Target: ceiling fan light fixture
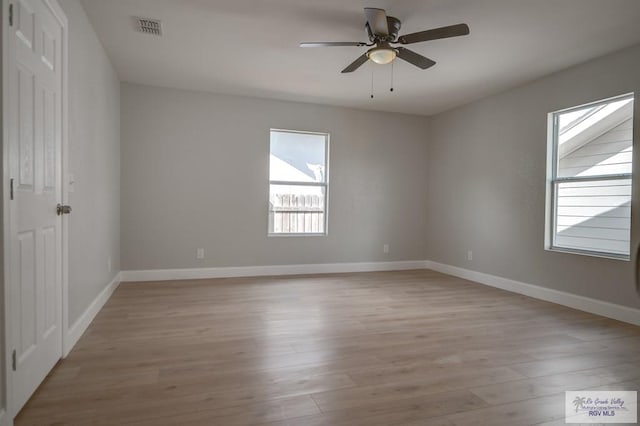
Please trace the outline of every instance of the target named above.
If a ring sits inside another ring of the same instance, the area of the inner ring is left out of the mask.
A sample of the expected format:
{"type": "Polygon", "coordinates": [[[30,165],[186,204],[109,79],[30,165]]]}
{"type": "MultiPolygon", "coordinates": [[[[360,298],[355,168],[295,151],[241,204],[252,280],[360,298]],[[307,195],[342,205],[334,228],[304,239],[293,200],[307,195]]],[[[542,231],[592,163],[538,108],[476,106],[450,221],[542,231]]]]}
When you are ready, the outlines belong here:
{"type": "Polygon", "coordinates": [[[391,63],[395,59],[397,54],[396,50],[390,47],[377,47],[372,49],[367,52],[367,57],[374,62],[378,64],[382,64],[382,65],[391,63]]]}

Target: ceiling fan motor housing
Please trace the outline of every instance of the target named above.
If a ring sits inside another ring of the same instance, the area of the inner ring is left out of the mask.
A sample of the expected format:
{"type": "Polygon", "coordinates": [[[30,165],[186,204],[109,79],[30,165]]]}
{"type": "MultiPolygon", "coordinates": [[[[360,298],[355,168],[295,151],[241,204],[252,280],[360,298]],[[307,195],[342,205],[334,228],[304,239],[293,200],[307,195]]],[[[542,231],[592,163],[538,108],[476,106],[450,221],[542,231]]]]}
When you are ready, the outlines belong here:
{"type": "Polygon", "coordinates": [[[389,35],[389,37],[388,41],[394,41],[397,39],[399,32],[401,28],[401,21],[395,17],[387,16],[387,20],[389,35]]]}
{"type": "Polygon", "coordinates": [[[364,25],[369,39],[373,43],[384,41],[389,42],[393,42],[397,40],[399,32],[401,28],[401,22],[398,18],[387,16],[388,35],[375,34],[371,28],[368,22],[364,25]]]}

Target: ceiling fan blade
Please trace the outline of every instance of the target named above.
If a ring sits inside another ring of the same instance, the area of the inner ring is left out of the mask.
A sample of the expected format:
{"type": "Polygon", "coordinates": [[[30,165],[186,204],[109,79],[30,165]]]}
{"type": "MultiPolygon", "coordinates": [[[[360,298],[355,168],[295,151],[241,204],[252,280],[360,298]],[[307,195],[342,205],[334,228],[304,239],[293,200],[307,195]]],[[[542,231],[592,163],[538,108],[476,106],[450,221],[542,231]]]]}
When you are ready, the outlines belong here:
{"type": "Polygon", "coordinates": [[[389,32],[387,18],[385,10],[376,8],[364,8],[368,24],[370,28],[374,35],[383,36],[388,36],[389,32]]]}
{"type": "Polygon", "coordinates": [[[349,46],[357,47],[364,46],[367,44],[363,42],[302,42],[299,47],[351,47],[349,46]]]}
{"type": "Polygon", "coordinates": [[[368,58],[367,54],[365,53],[359,57],[342,71],[342,73],[349,73],[354,71],[357,69],[366,62],[367,62],[368,58]]]}
{"type": "Polygon", "coordinates": [[[400,58],[422,69],[426,69],[436,64],[436,62],[417,53],[411,50],[401,47],[396,48],[398,52],[397,56],[400,58]]]}
{"type": "Polygon", "coordinates": [[[468,35],[470,32],[468,25],[463,23],[464,24],[460,24],[437,28],[405,35],[399,37],[398,42],[402,44],[409,44],[439,39],[468,35]]]}

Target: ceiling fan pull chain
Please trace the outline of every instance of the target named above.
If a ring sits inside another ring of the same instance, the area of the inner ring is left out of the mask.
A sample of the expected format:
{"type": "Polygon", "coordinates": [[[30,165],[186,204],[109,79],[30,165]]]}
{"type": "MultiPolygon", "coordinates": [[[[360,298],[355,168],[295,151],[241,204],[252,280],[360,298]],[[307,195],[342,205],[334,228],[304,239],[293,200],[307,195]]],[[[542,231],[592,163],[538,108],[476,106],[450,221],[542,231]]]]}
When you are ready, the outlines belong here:
{"type": "Polygon", "coordinates": [[[373,99],[374,97],[373,91],[374,89],[374,68],[375,67],[371,66],[371,87],[370,98],[373,99]]]}
{"type": "Polygon", "coordinates": [[[395,63],[391,62],[391,77],[390,92],[393,92],[394,90],[393,84],[394,80],[394,64],[395,63]]]}

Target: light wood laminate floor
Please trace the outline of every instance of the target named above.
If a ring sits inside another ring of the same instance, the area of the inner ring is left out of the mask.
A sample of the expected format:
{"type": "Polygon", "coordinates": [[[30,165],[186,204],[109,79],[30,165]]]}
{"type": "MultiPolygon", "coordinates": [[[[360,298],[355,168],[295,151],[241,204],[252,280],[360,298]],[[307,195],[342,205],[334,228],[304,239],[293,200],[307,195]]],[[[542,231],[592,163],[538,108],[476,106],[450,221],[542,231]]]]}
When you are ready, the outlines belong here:
{"type": "Polygon", "coordinates": [[[18,416],[16,425],[264,425],[275,426],[356,425],[564,425],[564,391],[586,389],[640,390],[640,328],[425,270],[412,271],[285,277],[247,278],[121,284],[67,359],[60,362],[18,416]]]}

